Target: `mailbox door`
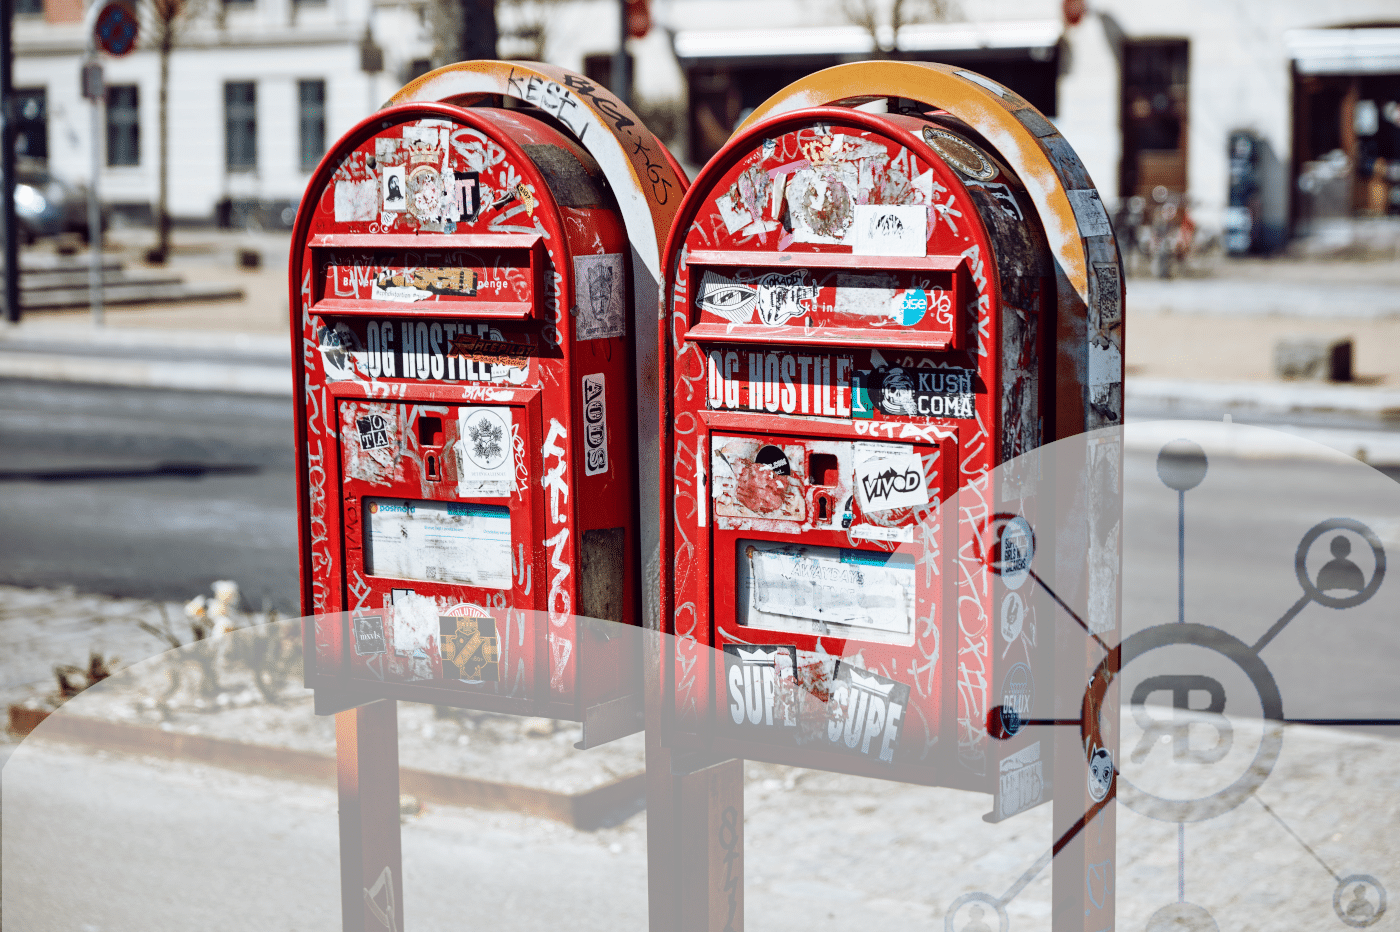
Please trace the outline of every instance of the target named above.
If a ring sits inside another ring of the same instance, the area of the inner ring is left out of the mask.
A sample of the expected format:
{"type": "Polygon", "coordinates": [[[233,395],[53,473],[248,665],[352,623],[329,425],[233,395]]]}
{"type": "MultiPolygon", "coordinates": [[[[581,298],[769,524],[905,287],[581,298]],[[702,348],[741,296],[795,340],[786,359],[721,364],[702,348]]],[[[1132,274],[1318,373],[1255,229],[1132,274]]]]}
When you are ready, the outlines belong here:
{"type": "Polygon", "coordinates": [[[371,698],[389,696],[587,721],[588,710],[638,691],[629,674],[636,643],[580,621],[580,615],[623,623],[635,617],[635,513],[626,239],[612,195],[589,155],[561,133],[525,113],[424,104],[383,110],[344,138],[313,177],[294,238],[292,274],[302,318],[297,339],[305,586],[308,613],[346,612],[337,623],[316,625],[307,682],[371,698]],[[464,659],[454,652],[479,636],[491,645],[464,659]]]}
{"type": "Polygon", "coordinates": [[[983,540],[1012,493],[1017,514],[1030,506],[1031,482],[994,482],[992,469],[1038,445],[1043,418],[1044,300],[1052,281],[1036,219],[1018,179],[943,116],[874,116],[833,107],[778,116],[735,139],[707,166],[689,192],[668,247],[671,312],[662,340],[671,371],[673,518],[678,558],[668,595],[677,642],[673,681],[680,743],[692,735],[729,753],[985,790],[997,787],[1002,748],[989,747],[987,729],[1005,665],[1039,666],[1041,647],[1028,638],[995,644],[994,578],[984,557],[983,540]],[[712,661],[704,677],[690,676],[702,643],[712,661]],[[768,721],[784,707],[783,695],[796,697],[781,727],[768,721]],[[892,496],[893,508],[879,508],[874,496],[892,496]]]}

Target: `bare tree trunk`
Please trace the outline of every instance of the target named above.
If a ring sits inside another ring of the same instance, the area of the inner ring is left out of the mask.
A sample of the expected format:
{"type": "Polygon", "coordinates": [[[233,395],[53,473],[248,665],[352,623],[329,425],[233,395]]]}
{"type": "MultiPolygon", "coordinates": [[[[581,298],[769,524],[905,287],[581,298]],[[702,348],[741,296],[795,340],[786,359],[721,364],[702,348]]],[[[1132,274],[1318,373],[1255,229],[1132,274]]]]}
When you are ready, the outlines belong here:
{"type": "Polygon", "coordinates": [[[157,244],[149,258],[163,264],[168,257],[170,246],[170,220],[168,202],[168,98],[170,63],[174,34],[171,24],[165,23],[161,29],[159,46],[160,66],[158,97],[158,201],[156,214],[157,244]]]}

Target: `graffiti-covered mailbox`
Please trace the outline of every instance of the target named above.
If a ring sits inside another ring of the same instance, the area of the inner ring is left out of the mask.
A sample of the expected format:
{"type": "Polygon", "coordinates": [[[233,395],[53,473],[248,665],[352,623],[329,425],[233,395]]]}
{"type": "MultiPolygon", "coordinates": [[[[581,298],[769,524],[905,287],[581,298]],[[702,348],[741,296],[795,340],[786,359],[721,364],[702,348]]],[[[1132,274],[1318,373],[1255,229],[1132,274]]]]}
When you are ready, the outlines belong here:
{"type": "MultiPolygon", "coordinates": [[[[668,245],[663,355],[669,367],[663,402],[669,484],[664,504],[675,565],[666,581],[663,612],[676,639],[668,670],[676,747],[994,793],[993,821],[1049,799],[1052,755],[1026,720],[1047,706],[1055,666],[1049,612],[1028,581],[1038,506],[1035,449],[1093,411],[1112,423],[1122,395],[1085,393],[1085,369],[1056,373],[1057,348],[1072,328],[1057,302],[1057,264],[1040,208],[1024,180],[988,138],[1006,138],[933,105],[912,106],[918,91],[868,88],[849,75],[825,107],[821,74],[777,96],[706,165],[687,194],[668,245]]],[[[996,86],[951,78],[946,67],[935,75],[965,99],[996,86]]],[[[1116,255],[1109,251],[1105,279],[1121,302],[1116,255]]],[[[1121,349],[1121,326],[1107,334],[1121,349]]]]}
{"type": "Polygon", "coordinates": [[[297,357],[304,599],[317,624],[308,630],[308,678],[324,708],[344,707],[387,697],[584,721],[589,743],[642,727],[634,642],[614,637],[596,620],[635,624],[638,619],[635,397],[631,364],[631,249],[613,190],[591,154],[552,122],[525,111],[414,102],[384,109],[342,138],[313,177],[296,230],[292,259],[297,357]]]}

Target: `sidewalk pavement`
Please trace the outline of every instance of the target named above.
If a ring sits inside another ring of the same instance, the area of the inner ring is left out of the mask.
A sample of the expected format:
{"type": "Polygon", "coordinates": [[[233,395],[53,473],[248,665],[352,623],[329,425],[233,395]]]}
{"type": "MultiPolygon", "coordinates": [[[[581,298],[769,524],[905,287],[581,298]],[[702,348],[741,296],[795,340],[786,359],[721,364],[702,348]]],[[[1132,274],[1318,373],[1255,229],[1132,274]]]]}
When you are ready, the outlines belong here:
{"type": "MultiPolygon", "coordinates": [[[[1187,277],[1170,280],[1129,278],[1126,403],[1129,419],[1192,417],[1266,421],[1280,426],[1292,419],[1308,425],[1293,431],[1369,460],[1400,464],[1400,444],[1383,435],[1400,423],[1400,261],[1217,260],[1201,264],[1187,277]],[[1354,340],[1356,381],[1348,384],[1281,382],[1272,378],[1272,348],[1280,338],[1302,335],[1350,336],[1354,340]]],[[[0,378],[26,379],[291,396],[286,260],[290,239],[284,234],[181,230],[171,264],[191,281],[236,282],[247,294],[242,301],[108,309],[105,327],[95,327],[87,311],[33,312],[17,326],[0,326],[0,378]],[[235,267],[235,251],[250,248],[261,253],[262,266],[252,272],[235,267]]],[[[130,263],[138,260],[146,231],[125,231],[110,250],[130,263]]]]}

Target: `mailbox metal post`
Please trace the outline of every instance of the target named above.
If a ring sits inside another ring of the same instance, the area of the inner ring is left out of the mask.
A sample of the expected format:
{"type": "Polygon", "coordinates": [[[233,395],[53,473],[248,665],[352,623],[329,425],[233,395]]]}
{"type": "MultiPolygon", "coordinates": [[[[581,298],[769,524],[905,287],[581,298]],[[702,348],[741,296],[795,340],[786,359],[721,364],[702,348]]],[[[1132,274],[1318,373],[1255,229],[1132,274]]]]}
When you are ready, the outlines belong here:
{"type": "Polygon", "coordinates": [[[580,721],[586,748],[638,731],[643,723],[638,638],[615,636],[643,623],[643,554],[655,553],[656,525],[639,506],[638,481],[654,480],[654,417],[637,417],[654,409],[654,390],[637,392],[638,362],[655,354],[649,325],[656,306],[660,247],[686,182],[666,149],[617,98],[576,74],[531,63],[465,62],[416,79],[333,147],[311,178],[293,233],[290,274],[297,416],[298,488],[306,671],[318,714],[336,713],[342,796],[342,869],[345,929],[402,928],[395,699],[580,721]]]}
{"type": "Polygon", "coordinates": [[[403,929],[403,881],[400,826],[399,773],[396,702],[390,698],[336,713],[336,727],[343,929],[347,932],[374,932],[403,929]]]}
{"type": "Polygon", "coordinates": [[[1122,423],[1123,281],[1108,216],[1080,161],[1052,124],[1016,94],[981,76],[949,65],[870,61],[829,69],[794,83],[760,106],[696,179],[681,208],[667,249],[666,312],[661,326],[664,550],[677,556],[662,585],[662,624],[675,638],[674,656],[663,657],[672,707],[664,738],[671,750],[769,761],[993,793],[992,822],[1054,798],[1056,932],[1110,926],[1116,716],[1111,650],[1119,639],[1120,440],[1109,429],[1122,423]],[[802,577],[845,606],[836,586],[908,587],[902,611],[864,619],[830,610],[782,581],[802,577]],[[1039,460],[1037,450],[1054,439],[1083,444],[1081,461],[1056,453],[1039,460]],[[1040,620],[1038,645],[1019,635],[1025,618],[1040,620]],[[1088,549],[1056,547],[1060,537],[1089,541],[1088,549]],[[956,495],[959,507],[939,517],[937,505],[956,495]],[[1098,482],[1087,497],[1077,493],[1089,472],[1098,482]]]}

